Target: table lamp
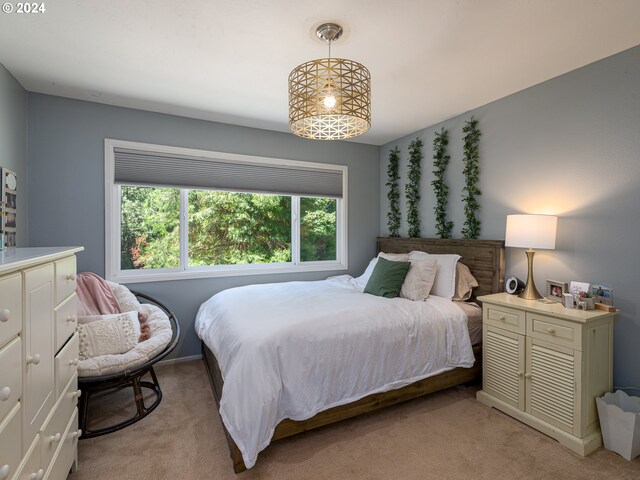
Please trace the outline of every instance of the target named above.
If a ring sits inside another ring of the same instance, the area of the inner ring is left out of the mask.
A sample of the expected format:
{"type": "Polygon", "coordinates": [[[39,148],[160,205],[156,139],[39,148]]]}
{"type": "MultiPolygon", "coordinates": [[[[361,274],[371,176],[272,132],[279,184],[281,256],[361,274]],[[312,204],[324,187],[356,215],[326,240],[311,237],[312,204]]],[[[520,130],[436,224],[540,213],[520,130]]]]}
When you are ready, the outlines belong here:
{"type": "Polygon", "coordinates": [[[510,247],[527,248],[526,254],[528,261],[528,274],[525,288],[518,296],[524,299],[533,300],[542,298],[535,285],[533,273],[533,258],[535,253],[534,249],[555,249],[557,222],[557,216],[542,215],[516,214],[516,215],[507,215],[505,241],[505,246],[510,247]]]}

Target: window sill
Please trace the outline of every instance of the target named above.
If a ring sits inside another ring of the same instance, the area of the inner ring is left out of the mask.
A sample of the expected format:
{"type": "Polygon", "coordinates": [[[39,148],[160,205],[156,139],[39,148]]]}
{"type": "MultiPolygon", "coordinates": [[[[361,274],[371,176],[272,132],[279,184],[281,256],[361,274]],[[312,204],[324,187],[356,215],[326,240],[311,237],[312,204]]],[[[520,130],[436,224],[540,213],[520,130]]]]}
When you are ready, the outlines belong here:
{"type": "Polygon", "coordinates": [[[137,283],[204,278],[230,277],[271,274],[316,272],[333,271],[345,271],[348,267],[340,262],[324,262],[322,263],[313,263],[302,265],[241,265],[237,265],[217,267],[193,267],[188,270],[154,270],[146,271],[142,270],[120,271],[114,274],[107,274],[107,280],[119,283],[137,283]]]}

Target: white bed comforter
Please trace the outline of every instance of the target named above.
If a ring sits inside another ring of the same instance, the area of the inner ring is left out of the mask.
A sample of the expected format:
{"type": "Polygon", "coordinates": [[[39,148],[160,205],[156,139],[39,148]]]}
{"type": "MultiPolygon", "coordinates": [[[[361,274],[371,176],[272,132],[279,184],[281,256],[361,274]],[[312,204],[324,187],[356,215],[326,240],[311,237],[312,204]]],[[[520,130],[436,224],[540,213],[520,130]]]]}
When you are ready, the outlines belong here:
{"type": "Polygon", "coordinates": [[[220,414],[227,429],[240,450],[247,468],[254,465],[259,452],[269,444],[276,425],[284,419],[303,420],[331,407],[351,402],[373,393],[391,390],[456,367],[472,367],[474,360],[464,312],[449,300],[433,296],[425,302],[415,302],[399,298],[389,299],[362,293],[362,287],[351,277],[345,275],[328,280],[244,286],[220,292],[201,305],[195,321],[196,332],[216,356],[225,383],[220,404],[220,414]]]}

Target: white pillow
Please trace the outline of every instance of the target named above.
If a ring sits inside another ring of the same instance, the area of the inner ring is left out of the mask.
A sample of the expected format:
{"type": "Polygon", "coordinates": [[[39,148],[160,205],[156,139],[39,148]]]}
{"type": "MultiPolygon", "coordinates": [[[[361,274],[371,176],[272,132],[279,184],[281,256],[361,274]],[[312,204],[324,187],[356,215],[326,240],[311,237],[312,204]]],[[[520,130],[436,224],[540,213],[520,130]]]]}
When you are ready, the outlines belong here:
{"type": "Polygon", "coordinates": [[[437,261],[434,257],[422,260],[410,259],[411,266],[406,276],[400,292],[401,297],[416,301],[426,301],[432,289],[437,272],[437,261]]]}
{"type": "Polygon", "coordinates": [[[435,258],[437,262],[437,271],[434,283],[432,288],[430,294],[445,298],[451,300],[455,293],[456,265],[461,256],[456,254],[430,254],[425,252],[413,251],[409,255],[409,260],[422,260],[430,258],[435,258]]]}
{"type": "Polygon", "coordinates": [[[397,254],[380,252],[377,257],[381,257],[391,261],[405,261],[403,262],[409,261],[409,254],[405,253],[397,254]]]}
{"type": "Polygon", "coordinates": [[[80,318],[78,327],[80,339],[80,352],[79,359],[84,360],[101,355],[115,355],[128,352],[137,345],[140,334],[140,325],[137,311],[115,314],[103,315],[98,319],[93,316],[80,318]]]}

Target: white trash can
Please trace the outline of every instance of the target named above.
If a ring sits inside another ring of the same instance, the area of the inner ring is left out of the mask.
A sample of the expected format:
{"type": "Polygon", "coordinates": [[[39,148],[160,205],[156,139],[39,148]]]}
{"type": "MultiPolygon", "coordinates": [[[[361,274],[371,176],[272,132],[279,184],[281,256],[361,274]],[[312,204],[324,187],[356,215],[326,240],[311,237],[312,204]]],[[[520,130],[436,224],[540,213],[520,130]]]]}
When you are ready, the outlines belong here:
{"type": "Polygon", "coordinates": [[[596,398],[597,407],[604,444],[604,447],[619,454],[627,460],[632,460],[640,454],[640,397],[629,396],[623,390],[619,390],[614,393],[607,393],[602,397],[596,398]]]}

